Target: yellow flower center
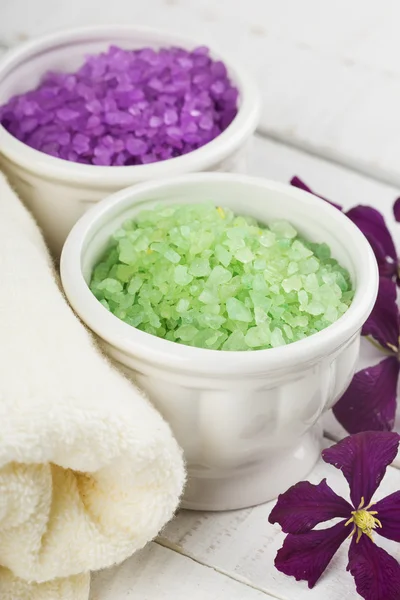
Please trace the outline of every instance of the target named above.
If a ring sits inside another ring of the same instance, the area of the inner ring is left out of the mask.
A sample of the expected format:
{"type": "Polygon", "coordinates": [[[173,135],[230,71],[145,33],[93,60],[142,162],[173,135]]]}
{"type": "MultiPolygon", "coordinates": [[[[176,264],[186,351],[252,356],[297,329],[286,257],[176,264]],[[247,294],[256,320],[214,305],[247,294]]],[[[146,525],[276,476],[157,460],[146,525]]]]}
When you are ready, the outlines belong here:
{"type": "Polygon", "coordinates": [[[349,537],[352,537],[357,531],[357,536],[356,543],[358,543],[363,533],[366,534],[373,542],[372,531],[378,527],[382,528],[381,521],[375,517],[379,512],[369,510],[373,504],[373,503],[364,508],[364,499],[362,496],[361,502],[357,510],[352,512],[352,517],[346,522],[345,526],[347,526],[351,523],[355,524],[349,537]]]}
{"type": "Polygon", "coordinates": [[[217,211],[222,219],[226,218],[225,217],[225,213],[224,211],[221,207],[217,207],[217,211]]]}

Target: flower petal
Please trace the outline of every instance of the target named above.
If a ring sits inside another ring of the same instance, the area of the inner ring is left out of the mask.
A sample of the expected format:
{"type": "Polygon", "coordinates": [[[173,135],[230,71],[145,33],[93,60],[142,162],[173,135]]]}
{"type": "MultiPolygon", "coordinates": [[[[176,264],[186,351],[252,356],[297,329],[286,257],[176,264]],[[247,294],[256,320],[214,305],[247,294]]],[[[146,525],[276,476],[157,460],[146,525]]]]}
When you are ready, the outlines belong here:
{"type": "Polygon", "coordinates": [[[397,198],[393,206],[393,213],[396,221],[399,222],[400,222],[400,198],[397,198]]]}
{"type": "Polygon", "coordinates": [[[373,505],[373,510],[379,512],[376,516],[380,521],[382,525],[382,528],[376,529],[376,532],[389,539],[400,542],[400,491],[397,491],[383,499],[373,505]]]}
{"type": "Polygon", "coordinates": [[[333,408],[333,412],[338,421],[350,434],[359,433],[363,431],[391,431],[394,426],[397,404],[396,398],[400,367],[398,360],[394,357],[388,357],[376,365],[359,371],[355,375],[349,387],[333,408]]]}
{"type": "Polygon", "coordinates": [[[350,546],[348,569],[354,577],[358,594],[365,600],[399,600],[400,596],[400,566],[395,559],[391,556],[383,549],[373,543],[366,535],[362,535],[358,544],[354,537],[350,546]]]}
{"type": "Polygon", "coordinates": [[[400,435],[394,432],[384,432],[368,431],[346,437],[338,443],[322,452],[323,460],[341,470],[349,484],[351,500],[355,508],[359,507],[362,497],[364,501],[364,506],[369,504],[373,495],[378,488],[385,474],[387,466],[392,463],[396,456],[400,439],[400,435]]]}
{"type": "Polygon", "coordinates": [[[324,478],[318,485],[314,485],[307,481],[303,481],[291,487],[284,493],[279,496],[276,504],[270,514],[269,519],[270,523],[279,523],[285,533],[290,533],[295,534],[308,532],[317,524],[331,519],[337,517],[349,517],[353,507],[345,500],[336,494],[327,484],[324,478]]]}
{"type": "Polygon", "coordinates": [[[346,214],[359,228],[368,240],[376,256],[379,268],[380,274],[386,277],[391,277],[397,273],[397,255],[393,239],[382,215],[379,211],[371,207],[359,205],[346,212],[346,214]]]}
{"type": "Polygon", "coordinates": [[[397,305],[397,291],[396,284],[391,280],[384,277],[380,277],[379,284],[379,290],[376,302],[370,315],[363,327],[362,334],[366,336],[369,335],[379,342],[383,347],[391,350],[398,347],[399,343],[400,328],[399,317],[399,309],[397,305]]]}
{"type": "Polygon", "coordinates": [[[299,178],[299,177],[295,176],[291,178],[290,184],[293,186],[303,190],[316,196],[324,200],[340,210],[342,210],[341,206],[314,192],[299,178]]]}
{"type": "Polygon", "coordinates": [[[345,525],[345,521],[342,521],[331,528],[320,530],[312,531],[298,535],[288,534],[285,539],[283,546],[278,552],[275,559],[275,567],[281,572],[287,575],[295,577],[297,581],[304,580],[308,582],[308,586],[312,588],[325,570],[334,555],[351,532],[345,525]]]}

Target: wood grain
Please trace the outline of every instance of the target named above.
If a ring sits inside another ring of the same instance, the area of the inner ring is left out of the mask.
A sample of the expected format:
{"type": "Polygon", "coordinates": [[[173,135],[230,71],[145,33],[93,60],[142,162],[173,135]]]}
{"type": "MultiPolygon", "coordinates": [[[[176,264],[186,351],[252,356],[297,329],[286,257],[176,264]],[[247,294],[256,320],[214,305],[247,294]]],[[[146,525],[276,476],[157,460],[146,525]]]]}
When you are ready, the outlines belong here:
{"type": "Polygon", "coordinates": [[[224,598],[231,600],[274,600],[271,596],[253,588],[221,573],[216,570],[154,543],[149,543],[146,548],[118,566],[95,574],[92,578],[90,600],[188,600],[220,600],[224,598]]]}

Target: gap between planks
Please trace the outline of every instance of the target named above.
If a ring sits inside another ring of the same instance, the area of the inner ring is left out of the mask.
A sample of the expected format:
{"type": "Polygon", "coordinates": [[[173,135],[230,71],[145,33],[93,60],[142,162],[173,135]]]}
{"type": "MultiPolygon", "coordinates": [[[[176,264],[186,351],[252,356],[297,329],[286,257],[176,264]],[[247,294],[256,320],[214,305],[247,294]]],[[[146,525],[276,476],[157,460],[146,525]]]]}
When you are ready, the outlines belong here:
{"type": "Polygon", "coordinates": [[[182,547],[161,536],[156,536],[158,537],[153,541],[158,545],[169,550],[187,558],[198,564],[230,579],[234,581],[266,595],[267,598],[273,598],[277,600],[285,600],[282,596],[277,596],[275,592],[273,594],[262,588],[253,584],[245,578],[238,575],[234,575],[230,572],[212,565],[195,557],[192,553],[184,551],[182,547]]]}

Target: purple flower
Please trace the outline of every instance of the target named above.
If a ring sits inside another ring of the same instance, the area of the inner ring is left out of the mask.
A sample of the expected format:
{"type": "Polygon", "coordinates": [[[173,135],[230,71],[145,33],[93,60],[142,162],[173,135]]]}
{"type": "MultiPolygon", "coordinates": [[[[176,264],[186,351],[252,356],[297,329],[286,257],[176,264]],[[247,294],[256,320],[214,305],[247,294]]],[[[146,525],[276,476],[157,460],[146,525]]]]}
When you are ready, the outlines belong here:
{"type": "Polygon", "coordinates": [[[400,371],[400,352],[399,348],[400,328],[400,321],[399,310],[396,300],[397,293],[395,282],[380,276],[378,297],[373,310],[363,327],[362,333],[388,356],[376,365],[362,370],[356,373],[348,389],[334,407],[333,411],[337,419],[349,433],[372,430],[390,431],[394,426],[397,404],[396,400],[398,383],[400,371]]]}
{"type": "MultiPolygon", "coordinates": [[[[400,263],[392,237],[383,217],[380,212],[370,206],[358,205],[345,213],[359,228],[368,240],[375,254],[378,264],[380,275],[390,278],[397,278],[400,284],[400,263]]],[[[316,194],[301,180],[296,176],[291,179],[291,185],[313,194],[328,202],[340,210],[343,210],[341,206],[330,201],[323,197],[316,194]]],[[[400,221],[400,198],[395,202],[393,210],[396,220],[400,221]]]]}
{"type": "Polygon", "coordinates": [[[365,206],[356,206],[345,213],[359,228],[368,240],[375,254],[378,264],[380,275],[390,278],[394,278],[399,276],[400,268],[399,260],[393,240],[383,217],[380,212],[371,207],[365,206]]]}
{"type": "Polygon", "coordinates": [[[377,533],[390,540],[400,542],[400,491],[396,492],[377,502],[370,502],[385,474],[387,466],[393,461],[397,453],[400,437],[397,433],[381,432],[366,432],[350,436],[322,453],[323,460],[341,470],[349,485],[351,504],[332,490],[324,479],[317,486],[307,482],[300,482],[280,496],[269,517],[269,523],[279,523],[283,531],[288,534],[276,556],[275,565],[280,572],[308,582],[310,589],[314,586],[341,545],[347,538],[351,538],[347,569],[353,575],[358,594],[366,600],[400,600],[400,566],[394,558],[374,543],[373,534],[377,533]],[[317,524],[339,517],[339,522],[328,528],[312,530],[317,524]]]}
{"type": "MultiPolygon", "coordinates": [[[[400,264],[392,238],[383,217],[377,210],[367,206],[356,206],[345,213],[362,231],[370,243],[377,259],[380,273],[380,280],[378,296],[373,310],[361,332],[365,336],[387,356],[376,365],[357,372],[347,390],[334,407],[333,411],[337,419],[349,433],[357,433],[363,431],[391,431],[394,425],[397,405],[396,399],[400,370],[400,314],[396,299],[397,295],[395,279],[400,285],[400,264]]],[[[292,177],[291,184],[313,194],[311,189],[297,177],[292,177]]],[[[400,222],[400,198],[395,201],[393,208],[395,219],[400,222]]],[[[338,209],[342,210],[341,206],[334,204],[338,209]]]]}

